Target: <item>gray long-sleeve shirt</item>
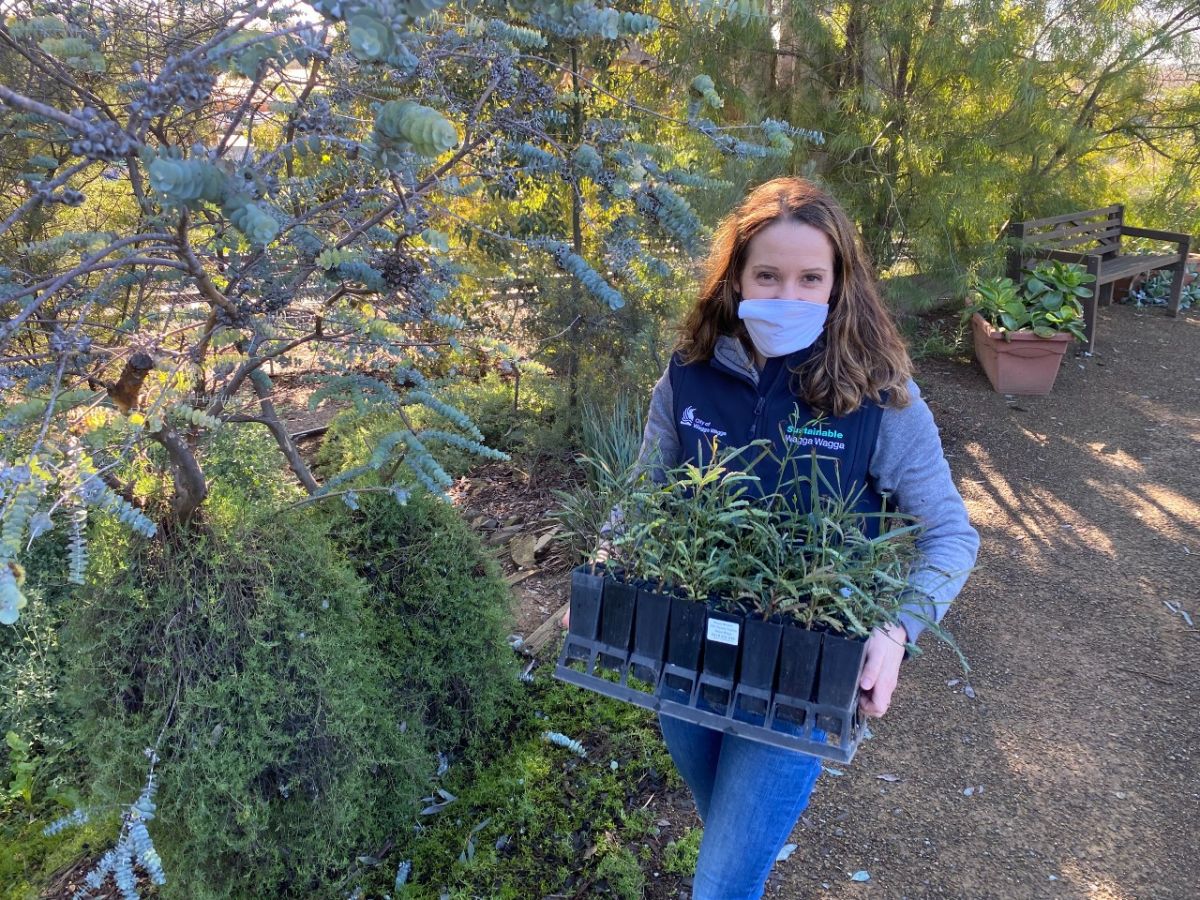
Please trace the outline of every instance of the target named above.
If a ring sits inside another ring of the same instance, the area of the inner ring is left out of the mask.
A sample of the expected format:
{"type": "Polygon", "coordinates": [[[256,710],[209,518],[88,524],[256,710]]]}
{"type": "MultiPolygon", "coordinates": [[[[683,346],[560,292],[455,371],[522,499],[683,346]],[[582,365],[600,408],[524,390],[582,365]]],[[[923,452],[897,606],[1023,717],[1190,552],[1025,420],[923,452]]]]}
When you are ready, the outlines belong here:
{"type": "MultiPolygon", "coordinates": [[[[918,519],[923,527],[917,542],[919,557],[908,580],[923,601],[906,608],[899,618],[914,643],[926,624],[918,616],[940,622],[953,598],[959,593],[975,561],[979,545],[978,534],[969,522],[965,505],[953,481],[932,414],[914,382],[909,381],[910,404],[903,409],[885,408],[869,469],[878,490],[889,495],[893,507],[918,519]]],[[[665,372],[653,389],[639,460],[661,481],[661,471],[677,464],[681,456],[669,374],[665,372]]],[[[757,383],[758,371],[738,340],[727,336],[719,338],[714,353],[723,363],[744,372],[757,383]]]]}

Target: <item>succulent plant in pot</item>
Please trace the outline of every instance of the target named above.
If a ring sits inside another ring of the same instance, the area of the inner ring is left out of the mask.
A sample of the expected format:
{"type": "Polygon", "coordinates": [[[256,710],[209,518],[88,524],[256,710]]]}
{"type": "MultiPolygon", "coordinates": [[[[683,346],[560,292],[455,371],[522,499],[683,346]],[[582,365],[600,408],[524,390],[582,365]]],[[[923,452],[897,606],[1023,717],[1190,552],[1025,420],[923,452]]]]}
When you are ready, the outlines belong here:
{"type": "Polygon", "coordinates": [[[1083,301],[1093,294],[1090,285],[1095,279],[1078,265],[1056,261],[1042,262],[1031,271],[1020,285],[1005,277],[981,279],[974,284],[962,319],[971,322],[976,354],[995,391],[1010,394],[1046,394],[1051,390],[1062,358],[1071,339],[1085,340],[1083,301]]]}

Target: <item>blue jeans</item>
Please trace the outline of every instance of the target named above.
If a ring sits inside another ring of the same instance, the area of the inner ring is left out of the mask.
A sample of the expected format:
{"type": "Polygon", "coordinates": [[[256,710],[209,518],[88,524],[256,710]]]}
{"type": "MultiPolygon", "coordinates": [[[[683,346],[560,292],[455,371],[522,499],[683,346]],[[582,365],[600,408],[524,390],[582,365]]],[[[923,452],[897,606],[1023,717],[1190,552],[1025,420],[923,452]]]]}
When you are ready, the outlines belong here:
{"type": "Polygon", "coordinates": [[[770,869],[805,807],[821,770],[821,761],[816,757],[752,741],[667,716],[660,716],[660,725],[670,755],[691,790],[704,830],[694,879],[693,900],[754,900],[761,897],[770,869]]]}

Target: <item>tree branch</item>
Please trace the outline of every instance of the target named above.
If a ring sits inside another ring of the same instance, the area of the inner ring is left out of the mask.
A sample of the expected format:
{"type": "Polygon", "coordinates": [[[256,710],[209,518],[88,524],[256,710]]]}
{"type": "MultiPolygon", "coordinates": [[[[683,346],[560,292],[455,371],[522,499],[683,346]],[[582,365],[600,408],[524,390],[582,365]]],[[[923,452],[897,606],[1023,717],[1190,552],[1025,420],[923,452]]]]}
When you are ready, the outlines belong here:
{"type": "Polygon", "coordinates": [[[0,84],[0,102],[22,112],[26,112],[55,122],[71,130],[82,133],[86,132],[89,126],[84,120],[22,95],[0,84]]]}
{"type": "MultiPolygon", "coordinates": [[[[63,274],[27,287],[7,296],[5,300],[10,302],[41,291],[41,295],[32,301],[0,331],[0,343],[20,328],[40,307],[50,297],[76,277],[105,269],[131,264],[126,258],[110,263],[99,263],[102,259],[123,247],[152,240],[171,240],[172,236],[168,234],[151,233],[136,235],[120,239],[82,261],[79,265],[63,274]]],[[[162,260],[154,263],[175,266],[174,261],[162,260]]],[[[147,259],[134,257],[144,263],[147,259]]]]}
{"type": "Polygon", "coordinates": [[[150,435],[166,449],[171,463],[175,488],[175,495],[172,499],[172,508],[178,521],[184,524],[188,523],[207,496],[208,490],[205,478],[192,449],[178,433],[169,427],[165,427],[150,435]]]}
{"type": "MultiPolygon", "coordinates": [[[[52,191],[64,185],[77,174],[95,163],[91,160],[85,160],[67,168],[59,175],[51,181],[39,184],[39,188],[52,191]]],[[[26,213],[42,201],[38,194],[33,194],[18,207],[0,226],[0,235],[6,233],[26,213]]]]}
{"type": "Polygon", "coordinates": [[[286,426],[281,421],[270,396],[269,379],[251,377],[251,384],[259,400],[263,415],[262,422],[271,432],[288,462],[289,466],[299,479],[310,495],[319,490],[319,486],[297,449],[286,426]]]}

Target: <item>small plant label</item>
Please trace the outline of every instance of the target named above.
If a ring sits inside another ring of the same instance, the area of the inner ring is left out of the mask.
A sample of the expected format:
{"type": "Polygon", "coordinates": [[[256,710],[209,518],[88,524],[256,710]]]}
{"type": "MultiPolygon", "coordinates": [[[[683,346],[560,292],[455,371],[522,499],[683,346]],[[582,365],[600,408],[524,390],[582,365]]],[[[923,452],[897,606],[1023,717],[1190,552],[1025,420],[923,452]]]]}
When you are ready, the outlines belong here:
{"type": "Polygon", "coordinates": [[[730,645],[737,646],[739,642],[740,627],[738,623],[713,619],[709,619],[707,623],[707,639],[713,641],[730,645]]]}

